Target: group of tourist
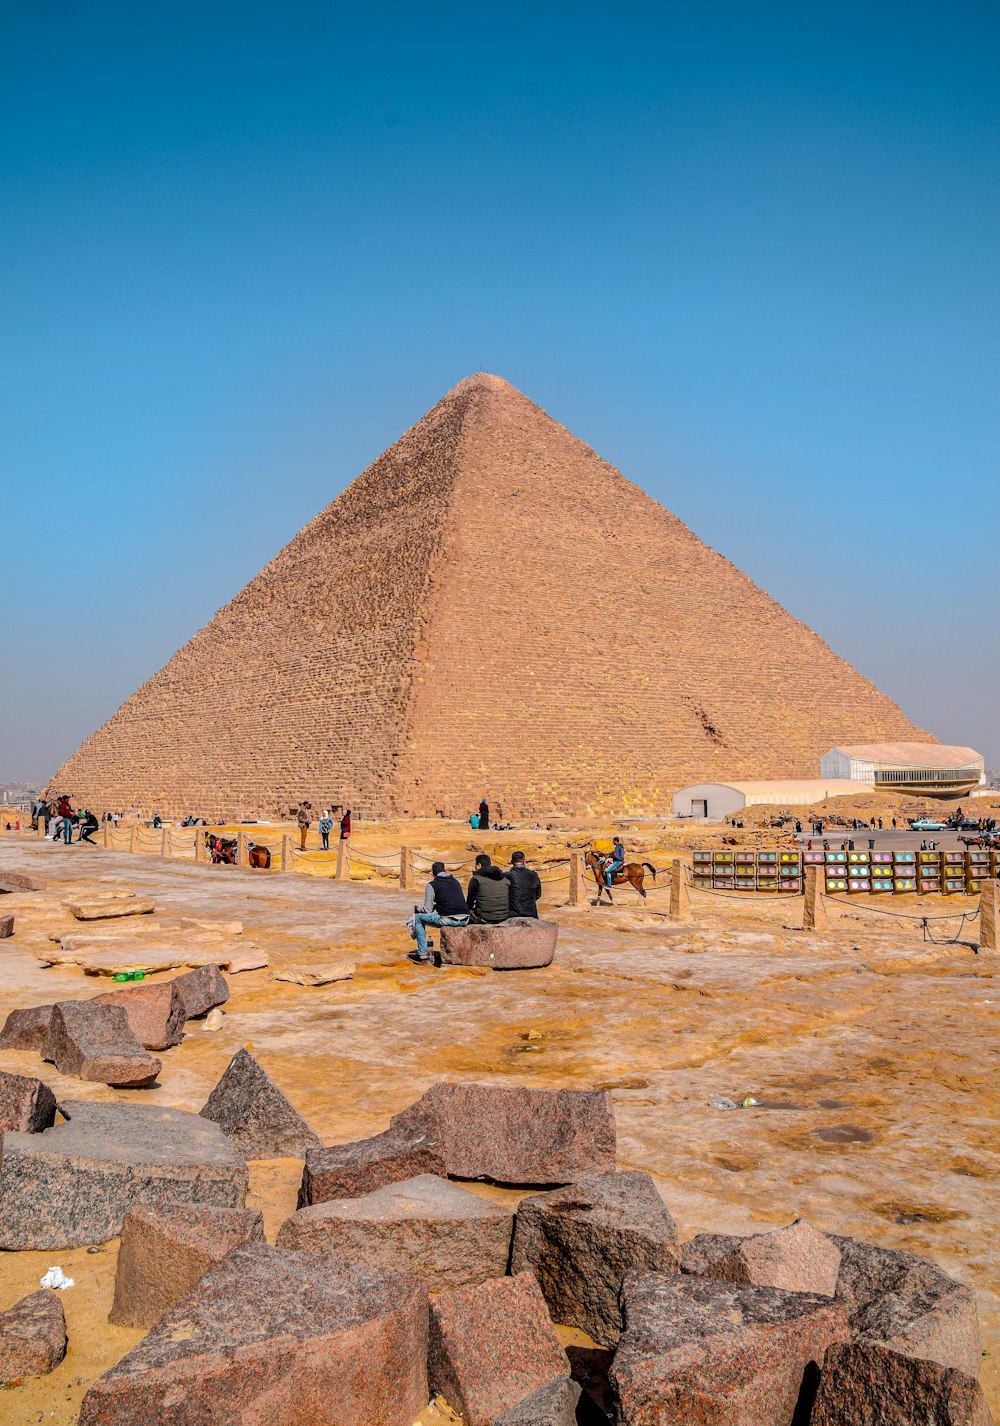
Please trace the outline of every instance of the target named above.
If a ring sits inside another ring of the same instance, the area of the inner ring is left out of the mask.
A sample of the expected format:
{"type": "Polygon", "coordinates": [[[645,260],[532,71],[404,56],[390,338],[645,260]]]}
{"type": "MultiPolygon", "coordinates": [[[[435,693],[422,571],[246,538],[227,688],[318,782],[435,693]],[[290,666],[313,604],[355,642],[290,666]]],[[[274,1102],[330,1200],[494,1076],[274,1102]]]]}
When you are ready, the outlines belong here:
{"type": "Polygon", "coordinates": [[[39,801],[32,806],[32,827],[36,829],[41,821],[46,838],[51,835],[53,841],[62,841],[66,846],[72,842],[75,834],[78,841],[95,845],[93,834],[100,824],[95,814],[88,807],[81,812],[73,809],[68,797],[63,796],[52,801],[39,801]]]}
{"type": "MultiPolygon", "coordinates": [[[[304,803],[299,808],[296,815],[296,821],[300,836],[300,850],[306,851],[306,841],[311,822],[310,813],[312,804],[304,803]]],[[[323,851],[329,850],[329,840],[335,824],[329,809],[323,809],[318,826],[323,851]]],[[[349,840],[351,833],[351,808],[334,807],[334,813],[342,814],[337,818],[340,840],[345,842],[349,840]]]]}
{"type": "Polygon", "coordinates": [[[417,945],[408,957],[419,965],[432,964],[426,927],[464,926],[470,923],[493,925],[501,924],[513,917],[538,917],[537,903],[542,893],[541,881],[537,873],[526,866],[524,853],[516,850],[512,853],[510,868],[504,872],[486,852],[476,855],[473,873],[464,892],[458,878],[447,872],[443,861],[433,861],[431,878],[426,885],[423,903],[407,921],[407,928],[417,945]]]}

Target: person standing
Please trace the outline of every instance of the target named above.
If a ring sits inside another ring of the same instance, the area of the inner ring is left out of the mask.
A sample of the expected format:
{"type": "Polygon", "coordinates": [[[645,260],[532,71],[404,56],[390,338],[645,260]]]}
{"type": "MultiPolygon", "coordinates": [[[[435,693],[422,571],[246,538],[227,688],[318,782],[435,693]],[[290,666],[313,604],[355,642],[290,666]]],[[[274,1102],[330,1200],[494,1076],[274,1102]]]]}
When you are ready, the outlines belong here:
{"type": "Polygon", "coordinates": [[[416,910],[412,920],[408,924],[417,943],[415,951],[408,952],[408,958],[420,964],[428,964],[430,960],[426,931],[426,926],[466,926],[470,919],[470,909],[458,880],[453,875],[446,873],[444,861],[435,861],[432,865],[432,878],[426,885],[422,907],[416,910]]]}
{"type": "Polygon", "coordinates": [[[307,811],[304,806],[300,806],[297,815],[297,824],[300,836],[300,850],[305,851],[307,834],[310,824],[310,819],[307,811]]]}
{"type": "Polygon", "coordinates": [[[510,883],[509,906],[511,916],[538,918],[537,903],[542,893],[541,881],[537,873],[533,870],[526,867],[524,852],[514,851],[511,857],[511,867],[507,874],[507,878],[510,883]]]}
{"type": "Polygon", "coordinates": [[[488,831],[490,828],[490,811],[488,803],[484,796],[479,805],[479,830],[484,830],[488,831]]]}
{"type": "Polygon", "coordinates": [[[324,809],[318,824],[318,828],[321,838],[322,848],[325,852],[329,850],[329,838],[333,828],[333,822],[328,809],[324,809]]]}
{"type": "Polygon", "coordinates": [[[345,841],[349,840],[351,833],[351,808],[346,808],[343,815],[340,820],[340,840],[345,841]]]}

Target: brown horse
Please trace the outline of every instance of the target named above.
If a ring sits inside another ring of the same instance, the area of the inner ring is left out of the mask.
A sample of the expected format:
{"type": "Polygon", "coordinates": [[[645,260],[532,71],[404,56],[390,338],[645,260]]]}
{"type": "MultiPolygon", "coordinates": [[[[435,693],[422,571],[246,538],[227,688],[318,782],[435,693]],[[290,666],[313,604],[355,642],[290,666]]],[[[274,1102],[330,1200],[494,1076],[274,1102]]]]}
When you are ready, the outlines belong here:
{"type": "MultiPolygon", "coordinates": [[[[639,893],[642,898],[646,899],[647,894],[643,888],[644,876],[644,868],[649,871],[655,881],[656,868],[647,862],[637,863],[625,863],[613,876],[611,885],[631,884],[639,893]]],[[[598,886],[598,904],[603,893],[608,895],[609,903],[613,904],[613,898],[610,890],[605,884],[603,868],[604,858],[592,850],[585,855],[585,863],[593,873],[598,886]]]]}
{"type": "MultiPolygon", "coordinates": [[[[212,864],[237,865],[238,851],[238,839],[226,839],[206,833],[206,846],[210,853],[212,864]]],[[[271,864],[271,853],[269,847],[256,845],[251,842],[248,846],[248,863],[251,868],[269,869],[271,864]]]]}

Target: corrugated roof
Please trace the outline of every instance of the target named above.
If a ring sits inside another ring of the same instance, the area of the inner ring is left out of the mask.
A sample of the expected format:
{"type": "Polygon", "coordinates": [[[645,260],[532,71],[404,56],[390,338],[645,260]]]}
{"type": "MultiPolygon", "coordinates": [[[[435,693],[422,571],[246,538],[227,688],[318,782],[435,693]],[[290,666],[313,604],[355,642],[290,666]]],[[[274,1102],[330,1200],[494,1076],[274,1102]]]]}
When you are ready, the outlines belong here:
{"type": "Polygon", "coordinates": [[[972,748],[934,743],[893,742],[872,744],[840,745],[830,751],[839,751],[854,759],[892,764],[903,767],[926,768],[959,768],[969,764],[982,765],[983,757],[972,748]]]}

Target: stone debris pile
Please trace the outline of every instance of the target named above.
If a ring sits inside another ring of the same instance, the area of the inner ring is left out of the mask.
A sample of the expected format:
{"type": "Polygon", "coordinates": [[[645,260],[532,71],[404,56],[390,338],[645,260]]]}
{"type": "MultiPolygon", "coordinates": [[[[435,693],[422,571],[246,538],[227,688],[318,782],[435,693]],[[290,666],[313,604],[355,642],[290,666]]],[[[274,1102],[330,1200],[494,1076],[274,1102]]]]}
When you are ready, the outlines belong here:
{"type": "MultiPolygon", "coordinates": [[[[703,1234],[684,1244],[650,1174],[616,1168],[616,1128],[607,1093],[471,1083],[437,1084],[371,1139],[325,1147],[250,1053],[238,1052],[199,1115],[127,1106],[67,1104],[68,1122],[37,1133],[7,1132],[0,1158],[0,1248],[102,1243],[121,1233],[111,1322],[150,1329],[146,1337],[86,1392],[80,1426],[187,1426],[285,1420],[337,1421],[338,1426],[409,1426],[436,1392],[471,1426],[563,1426],[611,1419],[624,1426],[990,1426],[991,1416],[978,1382],[979,1332],[973,1293],[925,1259],[821,1231],[805,1221],[747,1236],[703,1234]],[[265,1243],[261,1214],[246,1209],[247,1157],[272,1157],[305,1153],[298,1209],[280,1227],[274,1248],[265,1243]],[[462,1178],[545,1190],[500,1202],[452,1181],[462,1178]],[[590,1376],[562,1346],[555,1325],[589,1334],[590,1376]],[[603,1387],[594,1386],[596,1360],[603,1362],[603,1387]]],[[[42,1362],[55,1311],[48,1305],[39,1314],[42,1362]]],[[[4,1318],[0,1317],[0,1360],[6,1365],[4,1318]]]]}

